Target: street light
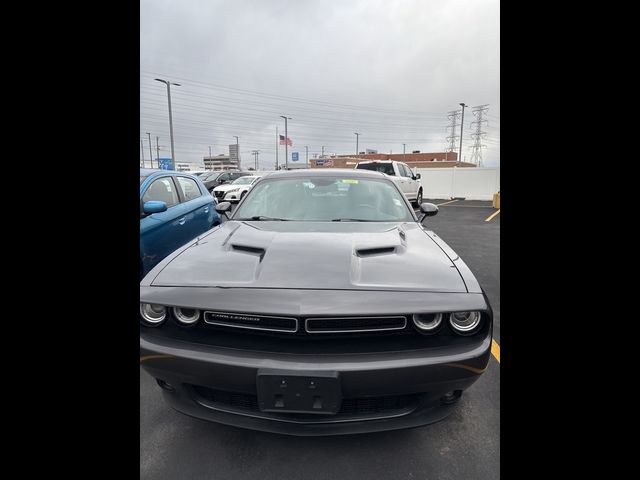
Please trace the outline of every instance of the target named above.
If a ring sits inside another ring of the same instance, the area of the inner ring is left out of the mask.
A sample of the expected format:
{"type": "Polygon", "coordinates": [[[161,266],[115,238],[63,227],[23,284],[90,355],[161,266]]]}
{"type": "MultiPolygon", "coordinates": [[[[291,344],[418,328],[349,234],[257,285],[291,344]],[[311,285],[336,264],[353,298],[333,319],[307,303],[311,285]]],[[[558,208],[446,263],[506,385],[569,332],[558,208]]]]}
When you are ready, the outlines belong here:
{"type": "Polygon", "coordinates": [[[460,142],[458,159],[458,163],[462,162],[461,161],[462,153],[462,145],[463,135],[462,137],[463,132],[464,114],[464,109],[467,105],[463,102],[458,105],[462,106],[461,128],[460,142]]]}
{"type": "Polygon", "coordinates": [[[148,134],[149,144],[150,156],[151,168],[153,168],[153,157],[152,152],[151,137],[149,132],[146,132],[147,136],[148,134]]]}
{"type": "Polygon", "coordinates": [[[407,144],[403,143],[403,161],[406,165],[406,145],[407,144]]]}
{"type": "Polygon", "coordinates": [[[354,133],[356,136],[356,157],[358,156],[359,150],[359,137],[360,133],[354,132],[354,133]]]}
{"type": "Polygon", "coordinates": [[[280,117],[284,119],[285,121],[285,169],[288,170],[288,141],[289,141],[288,137],[288,133],[287,120],[293,118],[282,115],[280,117]]]}
{"type": "Polygon", "coordinates": [[[172,169],[175,170],[175,160],[174,141],[173,130],[172,117],[171,100],[171,96],[170,89],[171,85],[180,86],[181,84],[169,82],[171,81],[156,78],[155,80],[163,83],[167,85],[168,107],[169,117],[170,131],[171,151],[172,165],[172,169]]]}
{"type": "Polygon", "coordinates": [[[306,168],[309,168],[308,159],[308,146],[305,146],[306,154],[306,168]]]}

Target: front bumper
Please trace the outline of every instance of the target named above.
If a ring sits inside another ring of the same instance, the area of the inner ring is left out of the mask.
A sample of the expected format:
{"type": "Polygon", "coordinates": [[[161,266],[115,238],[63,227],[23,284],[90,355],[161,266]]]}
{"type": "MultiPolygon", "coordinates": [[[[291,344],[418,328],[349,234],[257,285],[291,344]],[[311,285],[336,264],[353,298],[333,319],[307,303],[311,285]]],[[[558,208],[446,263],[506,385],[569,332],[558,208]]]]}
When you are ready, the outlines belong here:
{"type": "Polygon", "coordinates": [[[453,347],[380,353],[307,355],[257,352],[189,343],[140,333],[140,365],[152,376],[170,385],[173,391],[163,390],[165,400],[175,409],[190,416],[244,428],[294,435],[327,435],[361,433],[415,427],[439,421],[451,413],[454,402],[442,400],[450,392],[455,392],[454,401],[467,388],[476,381],[486,368],[490,357],[491,335],[490,330],[488,335],[467,344],[453,347]],[[343,400],[352,404],[368,400],[401,396],[412,400],[387,410],[357,412],[347,415],[304,415],[267,413],[251,407],[251,399],[256,397],[256,377],[259,369],[304,373],[335,372],[339,374],[343,400]],[[240,398],[242,405],[215,403],[201,394],[202,390],[226,392],[240,398]]]}

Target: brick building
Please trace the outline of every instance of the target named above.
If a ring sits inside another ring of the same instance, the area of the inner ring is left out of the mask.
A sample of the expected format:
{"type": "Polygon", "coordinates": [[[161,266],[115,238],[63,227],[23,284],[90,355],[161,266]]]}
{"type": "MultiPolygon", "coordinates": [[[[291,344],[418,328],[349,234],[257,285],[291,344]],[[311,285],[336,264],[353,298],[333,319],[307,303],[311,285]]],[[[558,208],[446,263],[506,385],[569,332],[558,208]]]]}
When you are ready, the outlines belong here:
{"type": "Polygon", "coordinates": [[[433,168],[462,167],[476,167],[476,164],[465,162],[457,162],[457,152],[436,152],[434,153],[420,153],[392,154],[376,153],[353,155],[339,155],[308,160],[311,168],[354,168],[357,162],[368,160],[393,160],[403,162],[412,168],[433,168]]]}

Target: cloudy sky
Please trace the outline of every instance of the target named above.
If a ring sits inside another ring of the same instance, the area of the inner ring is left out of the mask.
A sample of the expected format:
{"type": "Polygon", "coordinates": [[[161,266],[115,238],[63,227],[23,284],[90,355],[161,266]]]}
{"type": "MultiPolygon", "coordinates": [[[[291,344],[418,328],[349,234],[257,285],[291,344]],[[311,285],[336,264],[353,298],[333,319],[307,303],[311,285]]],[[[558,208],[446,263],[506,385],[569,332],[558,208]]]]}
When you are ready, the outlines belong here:
{"type": "MultiPolygon", "coordinates": [[[[260,168],[273,168],[276,156],[276,128],[284,135],[284,120],[278,117],[287,114],[289,138],[303,162],[307,145],[310,158],[321,153],[355,153],[357,132],[361,133],[358,148],[400,153],[406,143],[406,151],[441,152],[447,148],[447,114],[464,102],[470,107],[488,104],[482,154],[485,167],[500,164],[499,31],[499,0],[141,0],[140,5],[140,139],[144,139],[145,157],[148,164],[149,148],[146,131],[151,133],[154,157],[158,135],[161,157],[170,157],[166,87],[153,78],[163,78],[182,84],[171,89],[176,160],[201,163],[212,147],[212,154],[228,153],[228,146],[238,135],[243,166],[253,166],[252,150],[259,150],[260,168]]],[[[463,158],[471,160],[475,117],[469,107],[464,115],[463,158]]],[[[284,162],[284,145],[279,149],[279,162],[284,162]]]]}

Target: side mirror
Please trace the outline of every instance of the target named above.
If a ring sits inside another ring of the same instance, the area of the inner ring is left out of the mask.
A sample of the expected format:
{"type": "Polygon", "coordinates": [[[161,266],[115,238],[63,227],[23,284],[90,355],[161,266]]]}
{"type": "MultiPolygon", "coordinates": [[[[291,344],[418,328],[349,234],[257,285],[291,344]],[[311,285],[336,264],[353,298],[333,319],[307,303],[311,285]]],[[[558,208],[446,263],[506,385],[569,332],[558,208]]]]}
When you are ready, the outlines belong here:
{"type": "Polygon", "coordinates": [[[415,175],[415,179],[421,179],[421,175],[422,174],[418,173],[415,175]]]}
{"type": "Polygon", "coordinates": [[[143,212],[147,215],[163,212],[167,210],[167,206],[166,202],[160,201],[146,201],[143,206],[143,212]]]}
{"type": "Polygon", "coordinates": [[[230,202],[226,201],[220,203],[215,206],[215,210],[221,214],[225,214],[228,218],[227,212],[231,209],[232,205],[230,202]]]}
{"type": "Polygon", "coordinates": [[[420,209],[423,214],[424,214],[420,221],[422,223],[426,217],[435,216],[438,212],[439,210],[437,206],[431,203],[425,203],[427,202],[420,204],[420,209]]]}

